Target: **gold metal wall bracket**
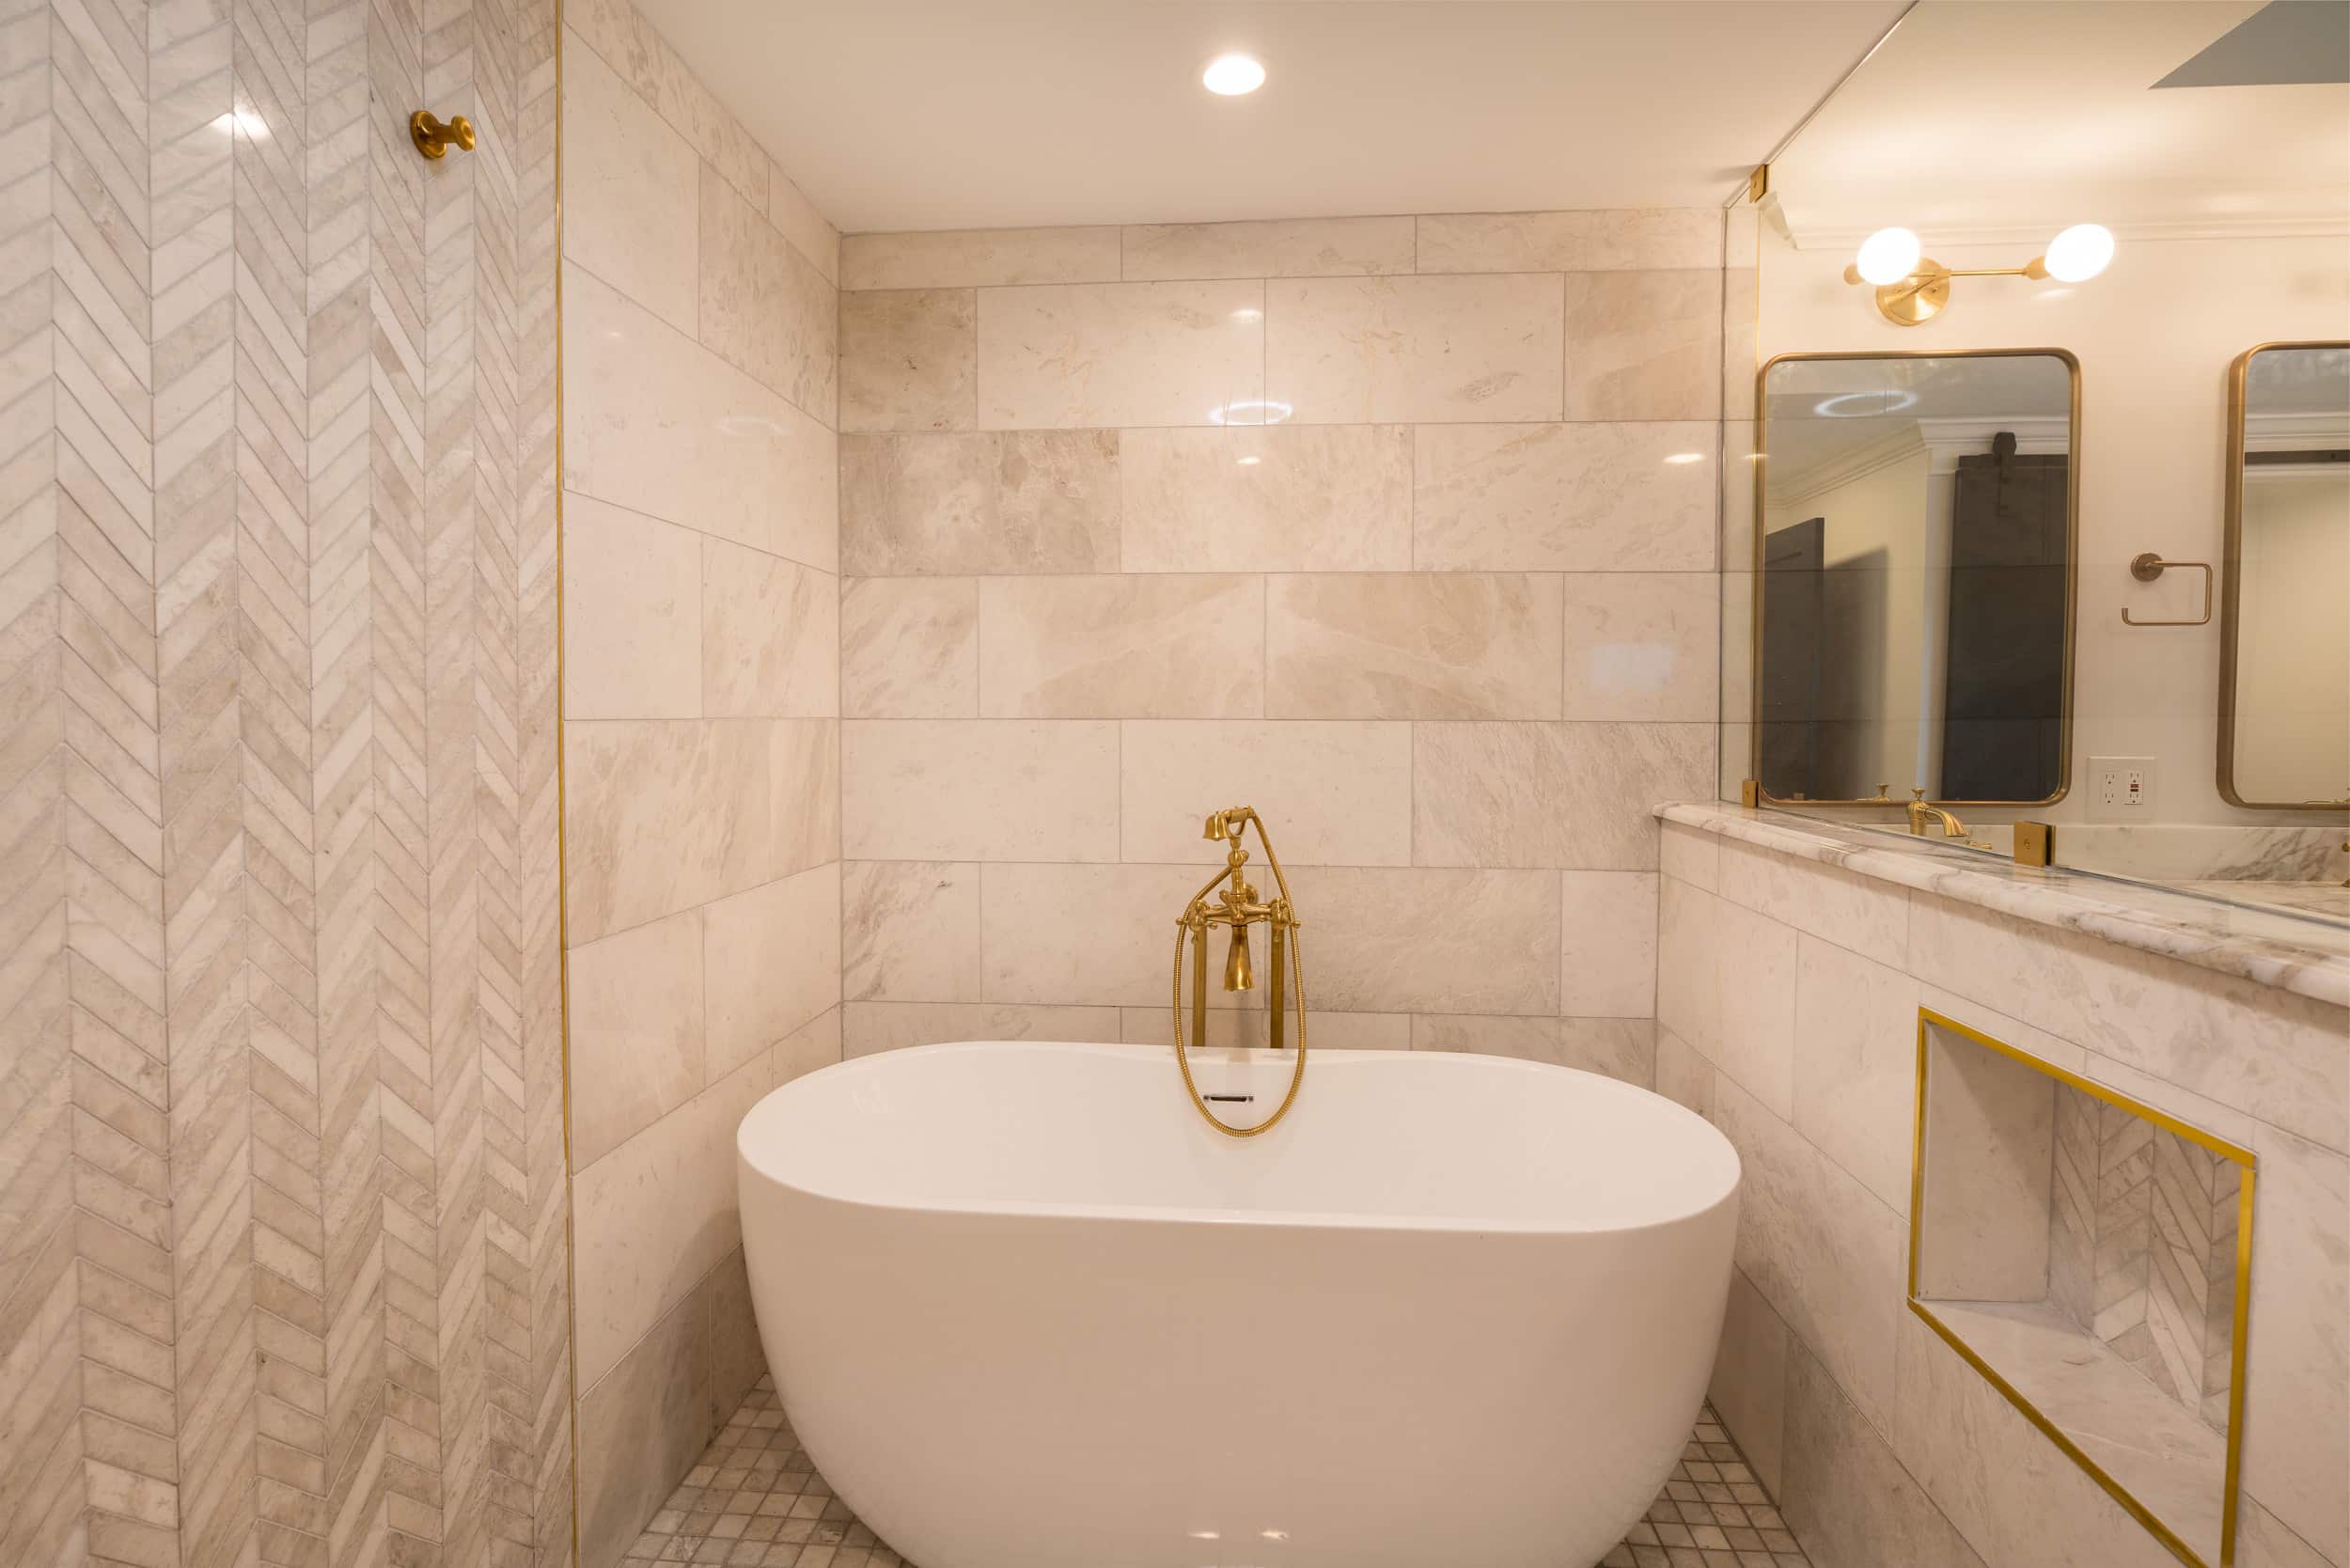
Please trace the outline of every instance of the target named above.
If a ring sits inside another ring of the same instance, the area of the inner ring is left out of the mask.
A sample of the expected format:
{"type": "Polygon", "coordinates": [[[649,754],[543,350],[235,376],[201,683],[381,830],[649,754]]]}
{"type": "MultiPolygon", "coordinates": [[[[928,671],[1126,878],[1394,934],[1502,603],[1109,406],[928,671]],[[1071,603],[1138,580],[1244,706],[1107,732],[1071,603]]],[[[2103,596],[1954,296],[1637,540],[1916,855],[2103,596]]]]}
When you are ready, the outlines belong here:
{"type": "Polygon", "coordinates": [[[409,124],[413,142],[421,155],[429,160],[443,160],[451,144],[467,152],[476,148],[476,133],[468,118],[461,114],[444,122],[428,111],[419,109],[411,114],[409,124]]]}
{"type": "MultiPolygon", "coordinates": [[[[1919,326],[1939,315],[1949,303],[1951,279],[1966,277],[2019,276],[2039,280],[2049,276],[2043,258],[2036,258],[2022,267],[1981,269],[1950,269],[1931,258],[1921,258],[1908,276],[1874,289],[1873,300],[1880,314],[1896,325],[1919,326]]],[[[1865,282],[1856,265],[1848,265],[1844,274],[1846,283],[1857,285],[1865,282]]]]}
{"type": "Polygon", "coordinates": [[[2169,568],[2200,570],[2203,574],[2203,604],[2200,618],[2188,619],[2140,619],[2133,618],[2127,606],[2121,611],[2123,621],[2134,627],[2167,626],[2201,626],[2212,620],[2215,575],[2213,565],[2204,562],[2166,560],[2152,551],[2134,557],[2129,565],[2130,574],[2138,581],[2150,583],[2158,580],[2169,568]]]}

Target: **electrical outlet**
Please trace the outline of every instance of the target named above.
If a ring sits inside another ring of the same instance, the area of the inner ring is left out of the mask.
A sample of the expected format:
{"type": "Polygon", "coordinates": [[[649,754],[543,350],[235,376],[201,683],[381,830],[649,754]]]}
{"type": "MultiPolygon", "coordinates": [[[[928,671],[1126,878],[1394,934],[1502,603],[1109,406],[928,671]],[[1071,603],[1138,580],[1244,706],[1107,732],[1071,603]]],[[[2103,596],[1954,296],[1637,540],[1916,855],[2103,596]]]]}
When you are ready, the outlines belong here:
{"type": "Polygon", "coordinates": [[[2151,820],[2154,812],[2154,760],[2151,758],[2113,757],[2092,757],[2089,760],[2089,790],[2088,815],[2092,821],[2132,822],[2151,820]]]}

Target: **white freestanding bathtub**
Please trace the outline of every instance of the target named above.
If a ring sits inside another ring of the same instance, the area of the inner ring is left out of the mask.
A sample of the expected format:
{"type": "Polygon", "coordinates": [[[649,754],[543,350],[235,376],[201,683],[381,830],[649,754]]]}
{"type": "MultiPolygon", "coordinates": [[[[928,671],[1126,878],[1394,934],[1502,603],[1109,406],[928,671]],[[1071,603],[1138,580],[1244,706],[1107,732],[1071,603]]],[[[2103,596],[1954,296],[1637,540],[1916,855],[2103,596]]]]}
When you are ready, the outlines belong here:
{"type": "MultiPolygon", "coordinates": [[[[885,1540],[920,1568],[1584,1568],[1620,1540],[1656,1497],[1685,1443],[1711,1370],[1731,1269],[1740,1164],[1719,1132],[1673,1102],[1606,1077],[1523,1061],[1437,1053],[1313,1051],[1299,1103],[1285,1122],[1253,1140],[1219,1136],[1193,1113],[1168,1051],[1117,1045],[1006,1043],[934,1045],[858,1058],[794,1080],[754,1106],[737,1135],[743,1224],[756,1317],[788,1416],[825,1479],[885,1540]]],[[[1254,1095],[1216,1107],[1235,1125],[1261,1121],[1288,1084],[1289,1054],[1198,1051],[1192,1057],[1203,1093],[1254,1095]]]]}

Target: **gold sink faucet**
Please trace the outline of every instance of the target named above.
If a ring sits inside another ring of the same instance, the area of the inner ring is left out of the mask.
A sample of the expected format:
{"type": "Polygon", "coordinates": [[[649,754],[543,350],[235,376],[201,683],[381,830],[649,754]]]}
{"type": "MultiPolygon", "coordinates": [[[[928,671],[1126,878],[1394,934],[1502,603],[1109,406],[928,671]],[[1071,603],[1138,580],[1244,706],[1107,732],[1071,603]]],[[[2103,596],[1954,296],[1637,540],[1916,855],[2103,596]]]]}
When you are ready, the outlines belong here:
{"type": "Polygon", "coordinates": [[[1926,823],[1930,818],[1940,822],[1944,838],[1965,838],[1968,831],[1964,823],[1951,811],[1924,800],[1924,787],[1912,786],[1913,800],[1907,804],[1909,830],[1913,836],[1927,836],[1926,823]]]}

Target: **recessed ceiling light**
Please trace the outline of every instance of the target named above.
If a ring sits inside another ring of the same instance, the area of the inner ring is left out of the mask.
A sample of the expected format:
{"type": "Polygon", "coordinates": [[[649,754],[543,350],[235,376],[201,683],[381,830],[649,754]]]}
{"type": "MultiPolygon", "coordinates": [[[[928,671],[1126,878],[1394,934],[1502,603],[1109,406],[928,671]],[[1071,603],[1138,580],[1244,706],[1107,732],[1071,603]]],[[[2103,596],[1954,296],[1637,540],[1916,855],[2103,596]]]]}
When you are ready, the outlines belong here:
{"type": "Polygon", "coordinates": [[[1229,54],[1213,59],[1203,71],[1202,83],[1210,91],[1226,96],[1243,95],[1256,90],[1265,80],[1266,72],[1262,64],[1251,56],[1240,54],[1229,54]]]}

